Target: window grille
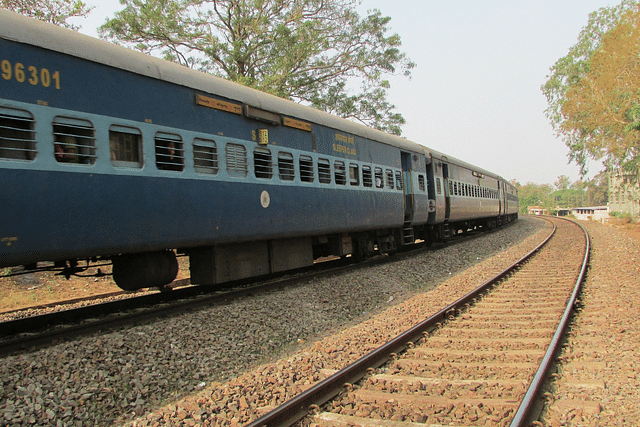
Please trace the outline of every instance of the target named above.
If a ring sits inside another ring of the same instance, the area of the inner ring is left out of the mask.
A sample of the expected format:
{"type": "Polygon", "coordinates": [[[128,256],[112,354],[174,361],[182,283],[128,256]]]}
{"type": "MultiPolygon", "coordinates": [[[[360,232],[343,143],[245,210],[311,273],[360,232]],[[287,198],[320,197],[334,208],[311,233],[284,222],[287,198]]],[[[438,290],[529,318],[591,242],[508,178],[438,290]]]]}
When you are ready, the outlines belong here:
{"type": "Polygon", "coordinates": [[[243,145],[232,143],[227,143],[225,146],[225,152],[227,173],[232,177],[238,177],[242,178],[246,177],[248,172],[247,155],[246,149],[243,145]]]}
{"type": "Polygon", "coordinates": [[[341,161],[335,161],[334,164],[335,176],[335,180],[336,184],[341,185],[346,185],[346,170],[345,163],[341,161]]]}
{"type": "Polygon", "coordinates": [[[396,171],[396,187],[398,190],[402,190],[403,188],[402,172],[396,171]]]}
{"type": "Polygon", "coordinates": [[[395,188],[394,187],[394,175],[392,170],[388,169],[386,170],[386,174],[387,186],[391,189],[395,188]]]}
{"type": "Polygon", "coordinates": [[[371,167],[369,166],[362,166],[363,180],[363,185],[366,187],[372,187],[372,174],[371,167]]]}
{"type": "Polygon", "coordinates": [[[117,167],[123,167],[142,168],[142,137],[141,133],[138,129],[113,125],[109,131],[109,135],[111,158],[112,164],[117,167]]]}
{"type": "Polygon", "coordinates": [[[358,186],[359,184],[359,174],[358,165],[354,164],[350,164],[349,168],[350,180],[350,185],[354,186],[358,186]]]}
{"type": "Polygon", "coordinates": [[[271,179],[273,175],[272,164],[272,156],[271,151],[265,148],[258,147],[254,151],[254,170],[256,178],[260,178],[271,179]]]}
{"type": "Polygon", "coordinates": [[[182,140],[179,135],[166,133],[162,132],[158,132],[155,136],[156,164],[157,168],[162,170],[181,171],[184,169],[184,150],[182,140]]]}
{"type": "Polygon", "coordinates": [[[374,169],[374,173],[375,183],[376,188],[383,188],[384,186],[383,173],[382,168],[377,167],[374,169]]]}
{"type": "Polygon", "coordinates": [[[324,159],[320,158],[322,159],[318,159],[318,170],[319,182],[325,184],[331,184],[331,168],[329,159],[324,159]]]}
{"type": "Polygon", "coordinates": [[[54,154],[56,161],[64,163],[70,163],[90,165],[96,163],[95,130],[92,123],[87,120],[64,117],[55,117],[52,123],[53,127],[54,143],[54,154]]]}
{"type": "Polygon", "coordinates": [[[35,121],[30,113],[26,111],[0,107],[0,158],[15,160],[31,161],[35,159],[37,153],[36,148],[35,131],[35,121]]]}
{"type": "Polygon", "coordinates": [[[292,154],[287,152],[278,152],[278,167],[280,179],[286,181],[290,181],[294,180],[295,176],[294,162],[292,154]]]}
{"type": "Polygon", "coordinates": [[[300,177],[301,181],[306,182],[314,182],[314,168],[313,159],[309,156],[300,156],[299,161],[300,173],[300,177]]]}
{"type": "Polygon", "coordinates": [[[427,191],[426,190],[425,179],[424,175],[419,174],[418,177],[418,182],[419,190],[423,192],[427,191]]]}
{"type": "Polygon", "coordinates": [[[214,175],[218,173],[219,169],[219,162],[217,148],[215,141],[196,138],[193,142],[193,150],[194,168],[196,173],[206,174],[210,174],[214,175]]]}

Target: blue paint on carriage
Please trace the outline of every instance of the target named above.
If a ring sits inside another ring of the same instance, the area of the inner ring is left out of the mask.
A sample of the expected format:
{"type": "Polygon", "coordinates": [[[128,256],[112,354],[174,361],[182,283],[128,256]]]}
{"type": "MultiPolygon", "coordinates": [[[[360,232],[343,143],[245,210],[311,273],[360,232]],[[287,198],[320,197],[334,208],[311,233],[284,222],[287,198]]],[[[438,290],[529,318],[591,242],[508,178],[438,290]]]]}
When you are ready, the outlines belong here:
{"type": "Polygon", "coordinates": [[[380,228],[402,224],[401,193],[377,192],[334,187],[277,185],[269,182],[228,181],[164,178],[107,174],[0,169],[0,200],[20,209],[7,209],[0,211],[0,236],[16,238],[9,245],[0,243],[0,267],[45,260],[56,260],[181,247],[192,247],[221,243],[260,240],[380,228]],[[270,205],[264,209],[259,198],[264,190],[270,194],[270,205]]]}

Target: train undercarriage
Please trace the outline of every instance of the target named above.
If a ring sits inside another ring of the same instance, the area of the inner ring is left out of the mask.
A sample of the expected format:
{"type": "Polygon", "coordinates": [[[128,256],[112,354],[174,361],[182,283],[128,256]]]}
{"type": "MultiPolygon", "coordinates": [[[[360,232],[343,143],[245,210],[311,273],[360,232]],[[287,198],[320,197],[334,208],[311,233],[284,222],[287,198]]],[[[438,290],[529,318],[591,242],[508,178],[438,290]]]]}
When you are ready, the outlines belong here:
{"type": "MultiPolygon", "coordinates": [[[[363,260],[377,254],[393,254],[403,246],[412,244],[419,240],[429,243],[446,240],[460,234],[491,229],[514,220],[516,215],[487,218],[434,225],[424,225],[412,227],[410,231],[405,228],[372,230],[353,233],[338,234],[264,241],[223,244],[180,250],[189,256],[191,283],[201,285],[214,285],[252,277],[264,276],[275,273],[311,266],[317,259],[330,256],[339,257],[353,256],[358,260],[363,260]]],[[[170,283],[177,277],[178,265],[174,251],[167,250],[134,254],[124,254],[113,258],[113,278],[117,285],[126,290],[134,290],[152,287],[162,288],[170,283]]]]}

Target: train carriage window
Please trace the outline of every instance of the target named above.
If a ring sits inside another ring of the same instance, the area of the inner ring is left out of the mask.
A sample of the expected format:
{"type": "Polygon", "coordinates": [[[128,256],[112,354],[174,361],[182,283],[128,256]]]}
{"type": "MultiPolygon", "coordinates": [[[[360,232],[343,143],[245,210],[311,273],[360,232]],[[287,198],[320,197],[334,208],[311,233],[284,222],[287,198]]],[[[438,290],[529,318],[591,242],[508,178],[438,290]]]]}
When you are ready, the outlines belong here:
{"type": "Polygon", "coordinates": [[[35,122],[31,113],[26,111],[0,107],[0,158],[15,160],[31,161],[35,159],[37,153],[36,148],[35,131],[35,122]]]}
{"type": "Polygon", "coordinates": [[[322,159],[318,159],[318,168],[319,182],[325,184],[331,184],[331,170],[330,161],[327,159],[320,158],[322,159]]]}
{"type": "Polygon", "coordinates": [[[403,188],[402,172],[396,171],[396,187],[398,190],[402,190],[403,188]]]}
{"type": "Polygon", "coordinates": [[[350,184],[350,185],[355,186],[359,186],[359,169],[358,165],[354,164],[350,164],[349,166],[350,184]]]}
{"type": "Polygon", "coordinates": [[[157,132],[154,139],[155,144],[156,160],[156,167],[161,170],[180,171],[184,170],[184,149],[182,139],[180,135],[161,132],[157,132]]]}
{"type": "Polygon", "coordinates": [[[439,196],[441,193],[441,183],[440,178],[436,178],[436,191],[439,196]]]}
{"type": "Polygon", "coordinates": [[[394,187],[394,175],[392,170],[388,169],[385,171],[386,173],[387,186],[391,189],[395,188],[394,187]]]}
{"type": "Polygon", "coordinates": [[[142,136],[140,130],[122,126],[114,125],[109,128],[109,135],[111,163],[117,167],[121,167],[142,168],[142,136]]]}
{"type": "Polygon", "coordinates": [[[313,159],[309,156],[300,156],[299,161],[300,173],[300,177],[301,181],[306,182],[314,182],[314,168],[313,159]]]}
{"type": "Polygon", "coordinates": [[[294,180],[295,176],[295,172],[293,156],[291,153],[285,152],[278,152],[278,166],[279,176],[281,180],[286,181],[290,181],[294,180]]]}
{"type": "Polygon", "coordinates": [[[345,163],[341,161],[335,161],[334,163],[335,179],[336,184],[341,185],[346,185],[346,170],[345,163]]]}
{"type": "Polygon", "coordinates": [[[227,143],[225,146],[226,168],[229,176],[243,178],[247,176],[248,172],[247,152],[245,147],[243,145],[234,143],[227,143]]]}
{"type": "Polygon", "coordinates": [[[372,187],[372,171],[370,166],[362,166],[363,184],[366,187],[372,187]]]}
{"type": "Polygon", "coordinates": [[[418,176],[418,182],[419,190],[423,192],[427,191],[426,190],[425,179],[424,175],[420,174],[418,176]]]}
{"type": "Polygon", "coordinates": [[[451,181],[449,181],[449,195],[451,196],[455,195],[454,190],[454,183],[451,181]]]}
{"type": "Polygon", "coordinates": [[[273,175],[272,162],[272,155],[270,150],[262,147],[257,147],[254,151],[254,171],[256,178],[260,178],[271,179],[273,175]]]}
{"type": "Polygon", "coordinates": [[[374,168],[374,174],[375,184],[376,188],[384,188],[383,170],[379,167],[374,168]]]}
{"type": "Polygon", "coordinates": [[[206,174],[210,174],[214,175],[218,173],[219,169],[219,164],[217,146],[215,141],[195,138],[193,142],[193,149],[194,169],[196,173],[206,174]]]}
{"type": "Polygon", "coordinates": [[[54,154],[56,161],[64,163],[70,163],[90,165],[95,163],[96,159],[95,136],[95,130],[92,123],[87,120],[64,117],[54,117],[53,124],[54,145],[54,154]]]}

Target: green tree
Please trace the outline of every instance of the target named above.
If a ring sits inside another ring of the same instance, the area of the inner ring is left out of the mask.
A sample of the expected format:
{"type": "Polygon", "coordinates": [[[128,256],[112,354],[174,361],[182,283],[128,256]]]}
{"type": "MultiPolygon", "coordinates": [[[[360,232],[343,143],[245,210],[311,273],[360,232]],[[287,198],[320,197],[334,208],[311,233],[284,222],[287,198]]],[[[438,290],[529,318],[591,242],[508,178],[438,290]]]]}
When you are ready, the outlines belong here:
{"type": "Polygon", "coordinates": [[[608,185],[609,175],[607,171],[603,171],[596,175],[592,180],[587,183],[586,192],[587,204],[590,206],[602,206],[607,205],[608,201],[608,185]]]}
{"type": "Polygon", "coordinates": [[[537,184],[529,182],[527,184],[523,185],[516,183],[516,186],[518,190],[519,202],[519,213],[527,215],[529,206],[541,206],[544,208],[551,208],[553,205],[550,200],[549,195],[553,192],[553,188],[547,184],[537,184]]]}
{"type": "Polygon", "coordinates": [[[580,166],[582,175],[587,174],[587,159],[604,160],[608,165],[617,166],[637,162],[637,146],[640,111],[638,102],[640,90],[636,83],[638,70],[637,66],[640,49],[638,29],[639,0],[623,0],[621,4],[614,7],[602,8],[590,15],[588,23],[581,32],[576,43],[566,56],[559,59],[551,69],[551,74],[542,89],[548,101],[547,115],[557,133],[561,135],[570,150],[569,159],[580,166]]]}
{"type": "Polygon", "coordinates": [[[390,18],[382,16],[378,10],[372,10],[362,19],[355,10],[362,0],[120,0],[125,7],[99,29],[102,37],[150,54],[158,54],[167,59],[285,98],[300,102],[345,118],[349,118],[390,133],[399,135],[405,120],[387,100],[388,76],[400,74],[408,77],[414,65],[400,50],[401,40],[397,34],[387,35],[390,18]],[[359,86],[358,93],[350,93],[359,86]]]}
{"type": "Polygon", "coordinates": [[[68,29],[79,30],[78,26],[68,23],[67,20],[73,17],[86,17],[94,7],[89,7],[83,2],[79,0],[0,0],[0,7],[4,8],[29,17],[51,23],[68,29]]]}
{"type": "Polygon", "coordinates": [[[567,176],[563,175],[560,175],[554,185],[557,190],[565,190],[569,188],[571,184],[571,180],[567,176]]]}

